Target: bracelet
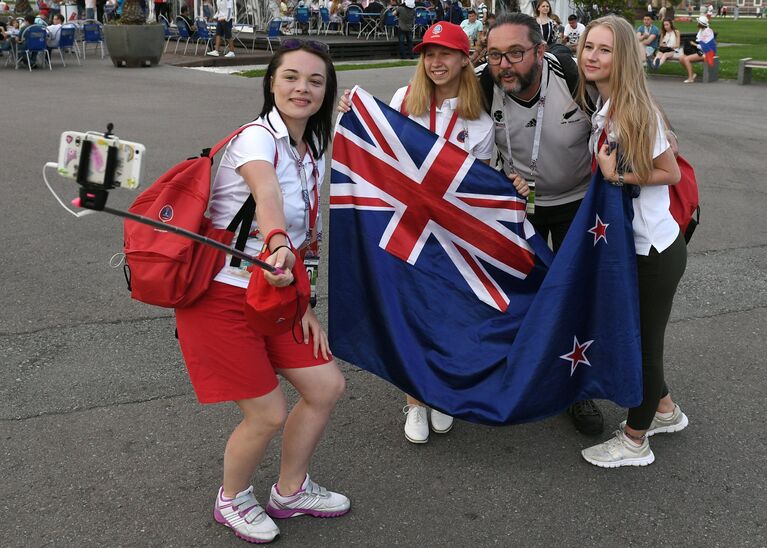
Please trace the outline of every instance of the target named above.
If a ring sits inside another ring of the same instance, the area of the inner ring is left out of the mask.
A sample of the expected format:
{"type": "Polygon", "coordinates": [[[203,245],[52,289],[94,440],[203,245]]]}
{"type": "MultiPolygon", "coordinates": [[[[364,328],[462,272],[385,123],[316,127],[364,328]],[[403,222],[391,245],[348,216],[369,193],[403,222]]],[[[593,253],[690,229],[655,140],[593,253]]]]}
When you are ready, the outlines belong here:
{"type": "Polygon", "coordinates": [[[284,244],[276,247],[275,249],[271,250],[270,249],[270,254],[272,255],[276,253],[279,249],[284,248],[286,248],[291,249],[289,245],[284,244]]]}
{"type": "Polygon", "coordinates": [[[618,178],[617,181],[612,180],[608,180],[609,183],[614,186],[624,186],[625,182],[624,175],[621,171],[617,173],[618,178]]]}

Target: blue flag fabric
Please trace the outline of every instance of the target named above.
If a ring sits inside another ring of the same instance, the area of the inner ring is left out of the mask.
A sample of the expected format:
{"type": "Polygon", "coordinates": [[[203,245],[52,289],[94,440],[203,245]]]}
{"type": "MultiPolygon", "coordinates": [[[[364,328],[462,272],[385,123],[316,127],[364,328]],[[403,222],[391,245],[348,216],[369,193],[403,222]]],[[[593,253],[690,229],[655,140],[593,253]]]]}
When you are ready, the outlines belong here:
{"type": "Polygon", "coordinates": [[[329,281],[329,335],[333,355],[377,375],[429,405],[458,418],[486,424],[509,424],[537,420],[559,413],[575,401],[590,398],[607,398],[624,407],[637,406],[642,400],[641,357],[636,270],[630,199],[620,188],[605,184],[597,173],[556,259],[525,218],[525,204],[505,176],[385,105],[357,87],[352,93],[352,110],[339,118],[334,139],[331,190],[329,281]]]}

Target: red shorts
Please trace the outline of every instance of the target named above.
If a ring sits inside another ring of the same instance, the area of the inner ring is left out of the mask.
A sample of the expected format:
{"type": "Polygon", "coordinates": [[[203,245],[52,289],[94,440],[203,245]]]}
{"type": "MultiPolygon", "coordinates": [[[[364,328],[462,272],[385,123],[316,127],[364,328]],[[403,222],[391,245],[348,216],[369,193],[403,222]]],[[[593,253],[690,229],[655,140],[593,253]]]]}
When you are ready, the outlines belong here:
{"type": "Polygon", "coordinates": [[[320,354],[316,359],[313,355],[313,342],[311,338],[308,344],[302,344],[300,326],[296,326],[297,344],[291,332],[276,336],[263,336],[253,331],[247,323],[244,313],[245,289],[214,281],[205,295],[190,307],[175,310],[179,342],[189,375],[198,399],[202,404],[253,398],[268,394],[279,385],[275,370],[282,369],[311,367],[330,362],[320,354]]]}

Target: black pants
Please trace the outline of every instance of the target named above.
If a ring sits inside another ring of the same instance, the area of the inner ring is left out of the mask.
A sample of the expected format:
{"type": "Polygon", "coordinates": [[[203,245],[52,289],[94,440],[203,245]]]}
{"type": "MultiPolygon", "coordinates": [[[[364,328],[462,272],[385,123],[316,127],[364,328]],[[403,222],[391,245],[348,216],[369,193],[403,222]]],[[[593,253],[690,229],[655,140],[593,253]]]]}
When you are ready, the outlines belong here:
{"type": "Polygon", "coordinates": [[[637,255],[637,262],[639,293],[643,384],[643,400],[639,407],[631,408],[628,413],[627,425],[636,430],[645,430],[649,428],[660,400],[669,393],[664,378],[663,364],[665,332],[677,287],[686,267],[687,255],[686,245],[681,232],[674,243],[661,253],[652,248],[648,256],[637,255]]]}
{"type": "Polygon", "coordinates": [[[536,205],[534,214],[527,217],[538,233],[547,241],[550,233],[552,238],[552,248],[555,253],[559,249],[582,200],[577,201],[555,206],[542,206],[536,205]]]}

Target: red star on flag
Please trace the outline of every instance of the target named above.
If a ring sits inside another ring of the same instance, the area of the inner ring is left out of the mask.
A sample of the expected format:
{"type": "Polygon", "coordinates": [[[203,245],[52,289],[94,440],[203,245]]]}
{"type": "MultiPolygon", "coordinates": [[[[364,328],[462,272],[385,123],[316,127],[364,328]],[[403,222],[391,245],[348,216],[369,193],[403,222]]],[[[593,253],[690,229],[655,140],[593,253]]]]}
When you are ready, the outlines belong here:
{"type": "Polygon", "coordinates": [[[590,366],[592,366],[585,355],[585,352],[594,341],[592,340],[587,341],[582,344],[578,341],[577,337],[574,336],[573,350],[570,353],[560,356],[560,358],[571,362],[570,364],[571,368],[571,377],[575,370],[580,363],[590,366]]]}
{"type": "Polygon", "coordinates": [[[606,230],[610,223],[604,223],[601,219],[597,213],[595,222],[595,226],[588,230],[587,232],[594,234],[594,247],[600,239],[604,239],[604,240],[607,245],[606,230]]]}

